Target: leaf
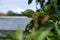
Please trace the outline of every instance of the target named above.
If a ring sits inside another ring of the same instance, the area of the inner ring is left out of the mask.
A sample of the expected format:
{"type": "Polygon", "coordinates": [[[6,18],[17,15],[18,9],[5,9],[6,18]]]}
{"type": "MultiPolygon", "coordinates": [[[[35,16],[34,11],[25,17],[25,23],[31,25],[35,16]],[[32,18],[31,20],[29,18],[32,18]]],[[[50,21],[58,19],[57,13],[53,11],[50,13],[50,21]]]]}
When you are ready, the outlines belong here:
{"type": "Polygon", "coordinates": [[[34,19],[34,27],[38,28],[39,27],[38,20],[37,18],[35,21],[34,19]]]}
{"type": "Polygon", "coordinates": [[[48,30],[44,30],[40,31],[40,30],[33,33],[27,35],[25,40],[44,40],[47,36],[49,33],[51,29],[46,29],[48,30]]]}
{"type": "Polygon", "coordinates": [[[26,36],[25,40],[43,40],[47,37],[50,32],[52,28],[52,27],[47,28],[49,29],[44,29],[46,28],[36,31],[31,33],[26,36]]]}
{"type": "Polygon", "coordinates": [[[57,40],[60,40],[60,35],[58,35],[57,38],[57,40]]]}
{"type": "Polygon", "coordinates": [[[35,31],[37,32],[32,32],[32,33],[27,35],[25,40],[37,40],[38,37],[40,33],[39,31],[35,31]]]}
{"type": "Polygon", "coordinates": [[[52,38],[47,37],[47,40],[52,40],[52,38]]]}
{"type": "Polygon", "coordinates": [[[36,12],[35,16],[36,15],[37,16],[43,17],[45,14],[43,11],[41,12],[36,12]]]}
{"type": "Polygon", "coordinates": [[[18,29],[14,36],[14,39],[17,40],[23,40],[23,31],[20,29],[18,29]]]}
{"type": "Polygon", "coordinates": [[[28,0],[28,4],[31,4],[33,0],[28,0]]]}
{"type": "Polygon", "coordinates": [[[40,4],[42,8],[44,5],[45,0],[40,0],[40,4]]]}
{"type": "Polygon", "coordinates": [[[44,9],[46,11],[50,10],[52,6],[52,4],[49,4],[45,6],[44,9]]]}
{"type": "Polygon", "coordinates": [[[28,9],[23,12],[21,12],[23,16],[28,16],[26,17],[32,18],[32,17],[34,13],[34,11],[30,9],[28,9]]]}
{"type": "Polygon", "coordinates": [[[33,24],[34,22],[32,19],[29,24],[26,26],[25,30],[29,30],[33,28],[32,27],[35,25],[33,24]]]}
{"type": "Polygon", "coordinates": [[[58,21],[56,21],[55,26],[55,30],[56,30],[58,35],[60,35],[60,30],[58,26],[58,21]]]}
{"type": "Polygon", "coordinates": [[[57,4],[57,0],[51,0],[52,4],[57,4]]]}
{"type": "Polygon", "coordinates": [[[47,35],[50,36],[54,36],[54,34],[55,33],[51,32],[47,35]]]}
{"type": "Polygon", "coordinates": [[[50,32],[52,28],[52,27],[47,29],[43,31],[42,31],[37,40],[43,40],[47,37],[50,32]]]}

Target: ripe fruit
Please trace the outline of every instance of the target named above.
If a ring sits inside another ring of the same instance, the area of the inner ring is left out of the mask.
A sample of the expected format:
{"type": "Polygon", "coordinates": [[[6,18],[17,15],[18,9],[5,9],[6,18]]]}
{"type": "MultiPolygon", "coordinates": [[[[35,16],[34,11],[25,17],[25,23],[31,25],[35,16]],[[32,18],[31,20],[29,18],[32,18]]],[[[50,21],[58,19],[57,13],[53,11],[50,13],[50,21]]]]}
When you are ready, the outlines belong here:
{"type": "Polygon", "coordinates": [[[49,17],[50,16],[46,15],[41,19],[41,24],[44,24],[48,21],[49,17]]]}

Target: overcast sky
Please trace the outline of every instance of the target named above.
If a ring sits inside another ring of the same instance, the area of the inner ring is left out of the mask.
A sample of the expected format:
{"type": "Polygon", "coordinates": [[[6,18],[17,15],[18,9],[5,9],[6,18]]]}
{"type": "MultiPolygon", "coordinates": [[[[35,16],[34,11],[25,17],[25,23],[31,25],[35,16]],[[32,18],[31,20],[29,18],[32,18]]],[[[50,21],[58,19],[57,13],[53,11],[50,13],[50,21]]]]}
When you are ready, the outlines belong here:
{"type": "Polygon", "coordinates": [[[28,6],[27,0],[0,0],[0,12],[6,12],[10,10],[15,11],[13,12],[18,12],[18,13],[27,9],[30,9],[35,10],[35,5],[36,7],[35,2],[34,0],[33,3],[29,5],[28,6]]]}

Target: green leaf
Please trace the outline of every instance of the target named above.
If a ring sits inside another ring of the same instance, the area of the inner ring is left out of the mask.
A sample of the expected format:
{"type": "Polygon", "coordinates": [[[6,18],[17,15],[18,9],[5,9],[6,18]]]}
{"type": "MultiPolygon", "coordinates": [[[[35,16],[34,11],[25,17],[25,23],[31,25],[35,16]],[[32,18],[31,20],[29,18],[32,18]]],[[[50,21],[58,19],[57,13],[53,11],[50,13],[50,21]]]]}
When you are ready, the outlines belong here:
{"type": "Polygon", "coordinates": [[[47,37],[50,32],[52,28],[52,27],[47,29],[43,31],[42,31],[37,40],[43,40],[47,37]]]}
{"type": "Polygon", "coordinates": [[[45,28],[37,31],[36,32],[32,32],[32,33],[27,35],[25,39],[26,40],[43,40],[47,37],[50,32],[52,28],[53,27],[46,29],[45,28]]]}
{"type": "Polygon", "coordinates": [[[38,28],[39,27],[38,20],[37,18],[35,21],[34,19],[34,27],[38,28]]]}
{"type": "Polygon", "coordinates": [[[45,0],[40,0],[40,4],[42,8],[43,7],[45,0]]]}
{"type": "Polygon", "coordinates": [[[31,4],[33,0],[28,0],[28,4],[31,4]]]}
{"type": "Polygon", "coordinates": [[[45,6],[44,9],[46,11],[50,10],[52,6],[52,4],[49,4],[45,6]]]}
{"type": "Polygon", "coordinates": [[[58,21],[56,21],[55,26],[55,30],[56,30],[58,35],[60,35],[60,30],[58,26],[58,21]]]}
{"type": "Polygon", "coordinates": [[[32,18],[32,17],[34,13],[34,11],[30,9],[28,9],[23,12],[21,12],[23,16],[28,16],[26,17],[32,18]]]}
{"type": "Polygon", "coordinates": [[[40,33],[41,32],[37,31],[35,32],[34,32],[30,34],[27,35],[25,40],[37,40],[38,37],[40,33]]]}
{"type": "Polygon", "coordinates": [[[56,4],[57,4],[57,0],[51,0],[51,1],[53,5],[56,4]]]}
{"type": "Polygon", "coordinates": [[[17,40],[23,40],[23,31],[20,29],[18,29],[14,36],[14,39],[17,40]]]}
{"type": "Polygon", "coordinates": [[[57,40],[60,40],[60,35],[58,35],[57,38],[57,40]]]}
{"type": "Polygon", "coordinates": [[[54,40],[51,38],[47,37],[47,40],[54,40]]]}
{"type": "Polygon", "coordinates": [[[31,32],[33,33],[27,35],[25,40],[43,40],[47,37],[50,32],[52,28],[53,27],[46,29],[42,29],[35,32],[31,32]]]}
{"type": "Polygon", "coordinates": [[[52,32],[50,32],[48,36],[54,36],[54,33],[52,32]]]}
{"type": "Polygon", "coordinates": [[[34,22],[32,19],[29,24],[26,26],[25,30],[29,30],[33,28],[32,27],[35,25],[33,24],[34,22]]]}

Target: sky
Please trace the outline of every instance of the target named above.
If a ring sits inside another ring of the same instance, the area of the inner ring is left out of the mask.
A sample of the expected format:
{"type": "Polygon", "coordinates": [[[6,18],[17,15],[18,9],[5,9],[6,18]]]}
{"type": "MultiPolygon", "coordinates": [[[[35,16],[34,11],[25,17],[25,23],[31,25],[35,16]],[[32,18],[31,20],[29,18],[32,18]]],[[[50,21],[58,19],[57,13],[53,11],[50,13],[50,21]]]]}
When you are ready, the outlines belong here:
{"type": "Polygon", "coordinates": [[[21,13],[19,12],[23,11],[27,9],[31,9],[35,11],[36,10],[35,6],[36,8],[35,1],[36,0],[32,1],[34,2],[29,5],[28,4],[28,0],[0,0],[0,12],[6,13],[7,11],[11,11],[21,13]]]}
{"type": "MultiPolygon", "coordinates": [[[[18,12],[16,13],[21,13],[21,12],[26,10],[27,9],[31,9],[35,11],[36,11],[36,5],[35,0],[33,0],[33,1],[29,6],[28,4],[28,0],[0,0],[0,12],[5,13],[9,11],[18,12]]],[[[39,7],[38,5],[37,7],[39,7]]],[[[46,1],[47,3],[47,0],[46,1]]]]}

